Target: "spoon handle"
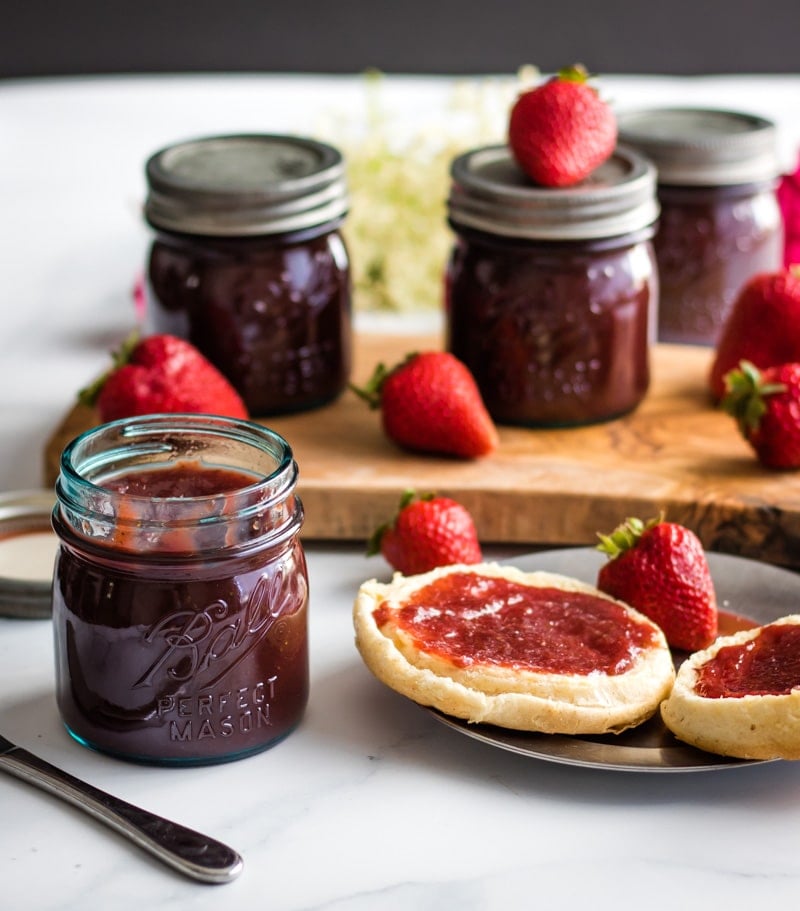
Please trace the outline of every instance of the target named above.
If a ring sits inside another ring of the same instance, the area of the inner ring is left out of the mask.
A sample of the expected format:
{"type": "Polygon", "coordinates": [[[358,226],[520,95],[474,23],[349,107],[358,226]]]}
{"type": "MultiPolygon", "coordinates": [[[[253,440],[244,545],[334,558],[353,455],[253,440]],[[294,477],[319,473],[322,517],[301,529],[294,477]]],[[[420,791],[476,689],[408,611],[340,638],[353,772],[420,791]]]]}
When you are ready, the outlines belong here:
{"type": "Polygon", "coordinates": [[[76,806],[117,831],[162,861],[190,878],[204,882],[218,884],[229,882],[241,872],[243,861],[239,854],[229,847],[204,835],[142,809],[113,796],[61,770],[24,749],[9,744],[11,748],[0,755],[0,769],[53,794],[76,806]]]}

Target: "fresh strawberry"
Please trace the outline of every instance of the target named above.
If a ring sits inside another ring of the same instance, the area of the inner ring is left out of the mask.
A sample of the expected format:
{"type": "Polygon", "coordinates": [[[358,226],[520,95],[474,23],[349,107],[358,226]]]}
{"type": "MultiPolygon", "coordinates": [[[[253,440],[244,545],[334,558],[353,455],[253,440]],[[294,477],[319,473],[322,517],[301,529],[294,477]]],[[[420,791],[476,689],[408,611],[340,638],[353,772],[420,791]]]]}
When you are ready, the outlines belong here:
{"type": "Polygon", "coordinates": [[[414,491],[406,491],[401,499],[398,513],[392,521],[378,528],[368,544],[368,556],[380,552],[393,568],[405,575],[412,575],[429,571],[437,567],[455,564],[475,564],[481,562],[482,554],[473,520],[467,509],[450,498],[430,494],[417,498],[414,491]]]}
{"type": "Polygon", "coordinates": [[[498,445],[497,429],[487,411],[472,374],[464,364],[448,352],[425,352],[410,355],[404,362],[390,370],[380,363],[365,388],[351,387],[374,408],[381,407],[383,427],[389,438],[402,447],[417,451],[439,453],[465,458],[476,458],[490,454],[498,445]]]}
{"type": "Polygon", "coordinates": [[[702,544],[693,532],[681,525],[656,519],[646,522],[631,517],[609,535],[600,535],[599,549],[611,558],[599,571],[597,585],[600,590],[630,605],[648,617],[661,628],[669,644],[676,649],[695,651],[706,647],[716,638],[718,631],[718,612],[715,590],[702,544]]]}
{"type": "Polygon", "coordinates": [[[729,372],[725,378],[727,392],[722,401],[722,407],[736,419],[741,433],[753,448],[760,462],[766,467],[778,469],[800,468],[800,362],[788,363],[760,370],[748,361],[742,361],[738,369],[729,372]]]}
{"type": "Polygon", "coordinates": [[[216,414],[231,417],[248,418],[247,410],[241,398],[225,377],[190,343],[174,336],[162,334],[149,336],[140,340],[134,333],[115,354],[112,369],[91,386],[80,393],[80,401],[96,407],[100,418],[103,422],[146,414],[183,412],[216,414]]]}
{"type": "Polygon", "coordinates": [[[790,270],[759,274],[748,281],[738,295],[721,331],[710,373],[710,387],[715,400],[719,400],[725,392],[724,375],[738,366],[741,360],[747,360],[760,369],[785,363],[800,361],[800,267],[790,270]]]}
{"type": "Polygon", "coordinates": [[[582,180],[609,158],[615,148],[617,137],[617,120],[611,108],[588,83],[589,76],[583,67],[577,65],[563,70],[543,84],[520,95],[512,108],[509,121],[508,139],[512,153],[520,166],[532,180],[543,186],[562,187],[573,185],[582,180]]]}

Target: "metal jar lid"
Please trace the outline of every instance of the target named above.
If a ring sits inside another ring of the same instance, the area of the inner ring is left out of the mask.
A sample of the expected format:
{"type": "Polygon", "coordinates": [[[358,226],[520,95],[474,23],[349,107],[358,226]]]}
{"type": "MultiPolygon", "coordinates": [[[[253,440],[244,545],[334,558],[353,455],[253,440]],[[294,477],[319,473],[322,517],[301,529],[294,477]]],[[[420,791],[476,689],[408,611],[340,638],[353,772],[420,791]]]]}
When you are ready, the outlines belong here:
{"type": "Polygon", "coordinates": [[[649,162],[633,150],[619,146],[610,158],[581,183],[567,188],[547,188],[533,184],[516,163],[506,144],[475,149],[456,158],[451,165],[452,182],[448,202],[451,224],[507,237],[535,240],[588,240],[621,236],[647,228],[656,221],[659,210],[655,194],[655,170],[649,162]]]}
{"type": "Polygon", "coordinates": [[[156,153],[146,163],[146,173],[149,190],[145,206],[145,216],[154,227],[182,233],[211,236],[246,236],[279,234],[316,227],[344,216],[348,206],[345,170],[342,154],[331,146],[311,139],[291,136],[254,134],[202,138],[170,146],[156,153]]]}
{"type": "Polygon", "coordinates": [[[761,182],[775,179],[780,173],[775,125],[765,118],[735,111],[695,108],[664,108],[626,111],[618,114],[619,139],[637,149],[655,163],[659,183],[683,186],[721,186],[761,182]]]}
{"type": "Polygon", "coordinates": [[[53,491],[31,490],[0,494],[0,616],[33,619],[50,617],[52,607],[52,575],[58,540],[51,526],[51,513],[56,501],[53,491]]]}

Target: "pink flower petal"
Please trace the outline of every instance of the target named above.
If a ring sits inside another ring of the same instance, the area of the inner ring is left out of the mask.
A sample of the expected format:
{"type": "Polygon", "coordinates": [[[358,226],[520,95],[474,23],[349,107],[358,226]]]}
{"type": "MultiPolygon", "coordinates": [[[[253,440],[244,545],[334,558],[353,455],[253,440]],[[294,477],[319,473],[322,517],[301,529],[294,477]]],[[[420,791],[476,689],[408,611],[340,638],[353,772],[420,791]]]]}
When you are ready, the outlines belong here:
{"type": "Polygon", "coordinates": [[[791,265],[800,263],[800,157],[797,167],[793,173],[784,175],[779,184],[777,191],[777,196],[783,219],[785,236],[784,257],[784,265],[787,267],[791,265]]]}
{"type": "Polygon", "coordinates": [[[141,323],[144,322],[146,314],[146,293],[143,275],[139,275],[136,279],[134,284],[132,293],[135,312],[137,320],[141,323]]]}

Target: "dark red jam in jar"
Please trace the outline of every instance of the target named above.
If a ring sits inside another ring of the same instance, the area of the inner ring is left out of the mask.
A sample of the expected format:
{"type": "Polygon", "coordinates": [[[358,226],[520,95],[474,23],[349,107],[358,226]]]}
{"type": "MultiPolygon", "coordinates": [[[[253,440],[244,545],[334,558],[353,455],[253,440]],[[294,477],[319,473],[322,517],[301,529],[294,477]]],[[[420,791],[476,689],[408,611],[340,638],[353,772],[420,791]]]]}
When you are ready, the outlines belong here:
{"type": "Polygon", "coordinates": [[[144,214],[156,233],[149,255],[147,291],[147,325],[154,332],[168,332],[189,339],[231,380],[254,417],[299,411],[321,406],[337,397],[349,380],[351,361],[351,287],[348,255],[340,230],[348,203],[342,155],[331,146],[304,138],[270,135],[246,135],[205,138],[169,147],[152,156],[146,166],[149,191],[144,214]]]}
{"type": "Polygon", "coordinates": [[[783,228],[775,191],[779,171],[774,124],[762,118],[738,112],[701,109],[656,109],[621,113],[620,138],[650,158],[657,167],[661,215],[654,243],[660,278],[659,339],[666,342],[713,345],[739,291],[753,274],[777,270],[782,264],[783,228]]]}
{"type": "Polygon", "coordinates": [[[489,411],[498,423],[537,426],[570,426],[606,420],[633,410],[649,387],[649,345],[653,332],[659,291],[650,239],[658,213],[653,167],[639,155],[622,147],[584,182],[567,190],[534,186],[515,164],[506,146],[491,146],[466,153],[454,161],[448,214],[457,238],[446,275],[447,347],[472,370],[489,411]]]}
{"type": "Polygon", "coordinates": [[[285,736],[298,724],[306,707],[309,685],[307,626],[308,583],[304,555],[298,538],[303,511],[295,492],[297,469],[289,446],[275,432],[246,421],[198,415],[156,415],[103,425],[78,437],[63,452],[53,523],[60,540],[53,589],[57,702],[68,731],[79,743],[133,761],[181,765],[223,762],[259,752],[285,736]]]}

